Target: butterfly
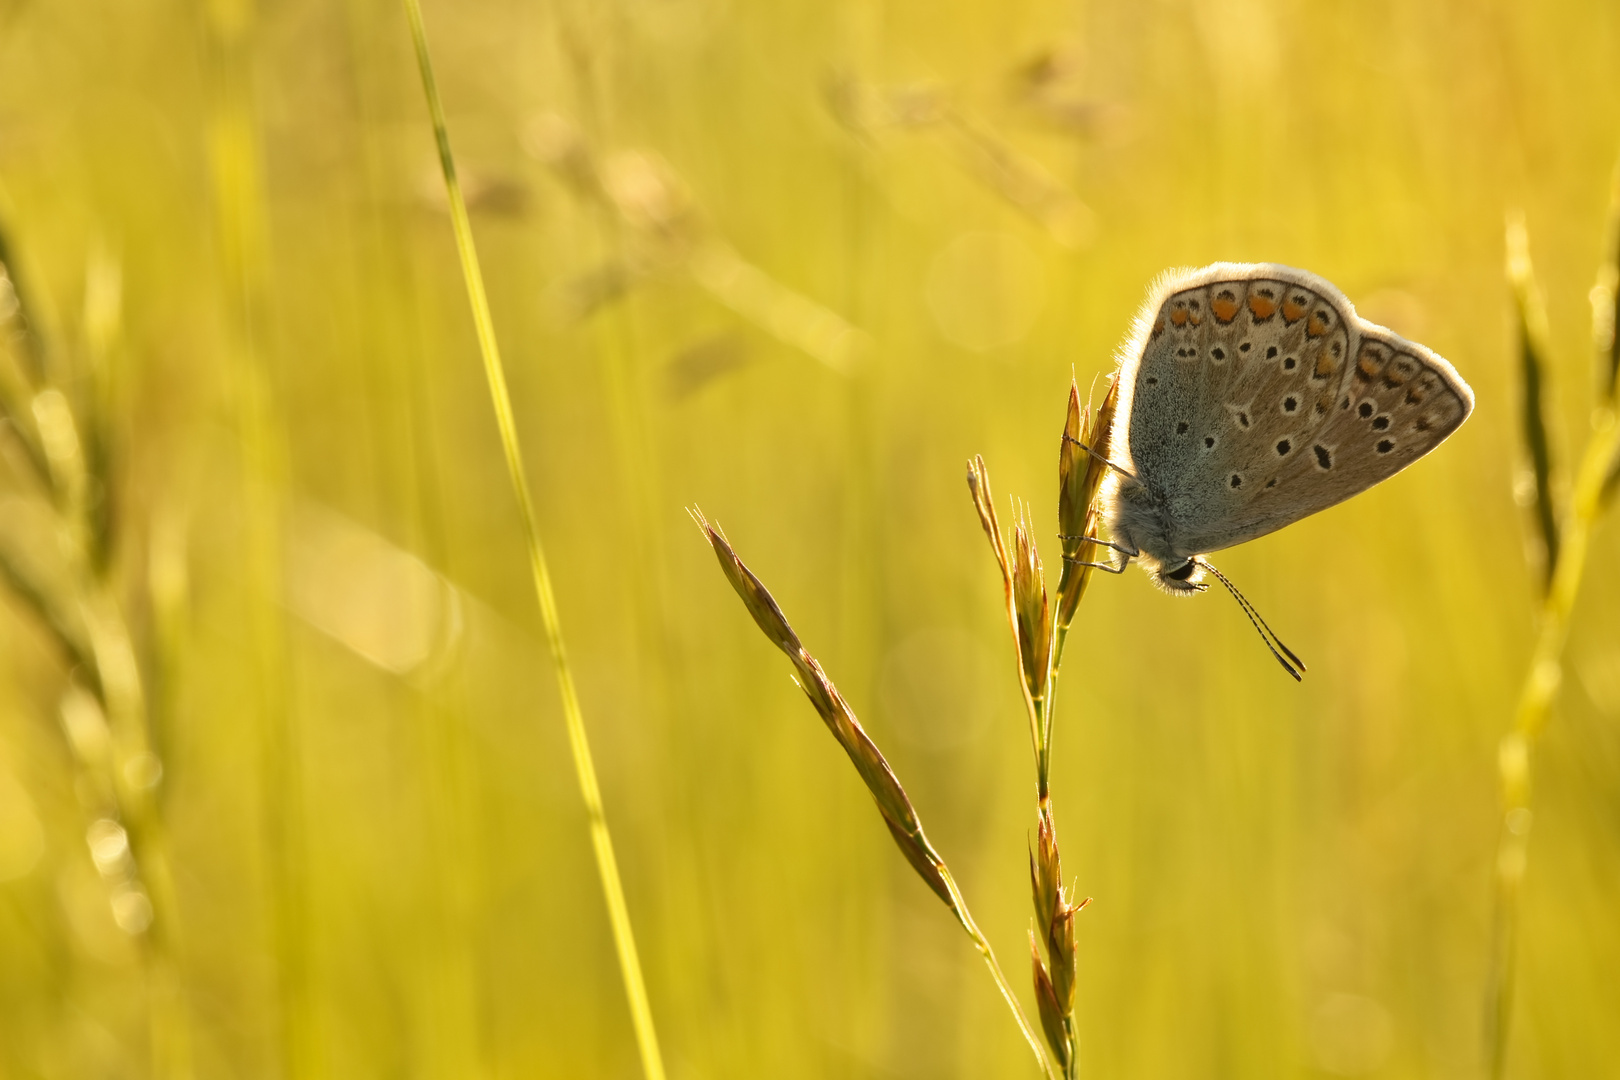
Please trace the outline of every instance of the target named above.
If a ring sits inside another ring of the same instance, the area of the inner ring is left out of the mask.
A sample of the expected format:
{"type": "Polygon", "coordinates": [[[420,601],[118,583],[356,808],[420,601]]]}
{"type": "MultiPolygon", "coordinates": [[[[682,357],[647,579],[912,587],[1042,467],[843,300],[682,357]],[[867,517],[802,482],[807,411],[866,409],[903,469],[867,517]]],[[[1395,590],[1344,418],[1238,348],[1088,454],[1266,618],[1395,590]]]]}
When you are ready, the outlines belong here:
{"type": "MultiPolygon", "coordinates": [[[[1106,452],[1111,472],[1099,494],[1099,514],[1112,539],[1099,542],[1126,557],[1115,573],[1136,559],[1159,588],[1176,595],[1204,591],[1206,570],[1227,586],[1259,630],[1265,625],[1251,606],[1203,556],[1261,536],[1352,497],[1400,471],[1434,449],[1458,428],[1473,410],[1474,394],[1452,365],[1429,349],[1360,318],[1339,289],[1313,273],[1276,264],[1217,263],[1197,270],[1168,272],[1154,284],[1120,356],[1117,416],[1106,452]]],[[[1304,666],[1266,627],[1261,634],[1296,680],[1304,666]]]]}

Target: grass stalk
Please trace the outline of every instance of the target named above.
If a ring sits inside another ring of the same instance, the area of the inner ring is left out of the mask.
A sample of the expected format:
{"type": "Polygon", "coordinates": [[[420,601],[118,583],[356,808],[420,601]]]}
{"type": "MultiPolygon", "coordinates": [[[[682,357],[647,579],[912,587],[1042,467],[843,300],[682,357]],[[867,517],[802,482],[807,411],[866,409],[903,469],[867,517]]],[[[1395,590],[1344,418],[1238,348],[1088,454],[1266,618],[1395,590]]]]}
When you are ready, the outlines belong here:
{"type": "Polygon", "coordinates": [[[1527,232],[1522,215],[1513,214],[1507,221],[1508,272],[1515,299],[1522,394],[1521,423],[1530,466],[1530,480],[1534,498],[1535,523],[1542,556],[1543,588],[1550,589],[1559,555],[1560,535],[1554,477],[1551,425],[1548,418],[1547,381],[1550,347],[1550,337],[1544,301],[1534,279],[1527,232]]]}
{"type": "MultiPolygon", "coordinates": [[[[445,605],[428,676],[419,680],[411,705],[425,811],[425,850],[435,871],[424,894],[425,933],[411,965],[412,1017],[420,1076],[480,1080],[498,1074],[482,1023],[486,1002],[474,937],[476,923],[485,913],[487,867],[474,791],[480,778],[474,762],[465,691],[459,601],[449,585],[441,585],[445,605]]],[[[360,350],[367,399],[399,403],[375,415],[373,456],[384,501],[408,551],[415,551],[448,582],[456,578],[458,567],[447,533],[440,464],[442,457],[431,421],[433,395],[426,368],[421,322],[396,318],[398,310],[421,311],[421,295],[411,270],[410,242],[383,194],[395,163],[376,139],[361,140],[354,240],[366,273],[362,292],[376,337],[360,350]]],[[[372,8],[359,0],[344,3],[346,66],[362,131],[379,123],[375,81],[366,77],[372,8]]]]}
{"type": "Polygon", "coordinates": [[[87,288],[87,324],[96,330],[86,348],[90,405],[69,396],[77,384],[34,296],[19,284],[23,278],[4,228],[0,228],[0,364],[8,390],[0,404],[0,421],[39,450],[20,459],[32,466],[49,522],[47,543],[29,543],[21,521],[8,521],[0,533],[0,576],[56,643],[71,670],[58,709],[85,810],[90,853],[107,890],[114,922],[134,943],[144,977],[152,1076],[183,1080],[191,1075],[190,1024],[181,975],[179,916],[162,805],[157,792],[162,773],[142,671],[109,554],[114,544],[110,518],[100,510],[112,497],[108,459],[113,444],[105,394],[110,377],[105,352],[116,333],[119,316],[117,290],[87,288]],[[54,566],[43,563],[40,551],[51,550],[54,566]]]}
{"type": "Polygon", "coordinates": [[[308,865],[301,743],[289,700],[289,666],[281,614],[281,559],[283,456],[270,381],[262,353],[268,270],[262,155],[257,131],[252,86],[254,15],[248,4],[205,5],[211,96],[207,135],[225,317],[224,373],[238,428],[248,632],[260,744],[259,812],[264,835],[282,1075],[300,1077],[319,1073],[322,1050],[310,966],[308,865]]]}
{"type": "Polygon", "coordinates": [[[787,655],[795,667],[795,679],[861,776],[895,842],[917,874],[947,906],[973,942],[1048,1080],[1059,1079],[1035,1029],[1018,1002],[989,942],[973,918],[949,868],[927,838],[912,802],[886,759],[814,657],[807,650],[762,581],[743,563],[721,530],[695,510],[691,514],[716,555],[722,571],[764,635],[787,655]]]}
{"type": "Polygon", "coordinates": [[[1053,1067],[1041,1045],[1030,1022],[1018,1002],[1011,984],[1001,967],[988,941],[974,920],[954,880],[942,863],[941,871],[951,895],[948,905],[973,942],[1006,1004],[1013,1013],[1023,1035],[1038,1060],[1044,1075],[1055,1080],[1053,1067]]]}
{"type": "Polygon", "coordinates": [[[1620,436],[1612,408],[1604,411],[1579,468],[1571,509],[1564,521],[1559,559],[1540,614],[1540,624],[1530,666],[1518,699],[1513,729],[1501,742],[1498,756],[1503,808],[1495,868],[1497,912],[1493,941],[1492,976],[1489,1005],[1488,1046],[1493,1080],[1504,1077],[1516,972],[1515,957],[1521,889],[1526,869],[1532,817],[1531,781],[1534,751],[1546,726],[1563,676],[1562,655],[1587,560],[1591,534],[1605,505],[1604,480],[1615,467],[1620,436]]]}
{"type": "Polygon", "coordinates": [[[520,517],[533,581],[557,678],[572,756],[589,824],[592,844],[645,1076],[650,1080],[663,1080],[665,1074],[634,936],[575,685],[566,654],[554,592],[538,529],[509,393],[465,203],[457,177],[440,95],[437,89],[418,0],[403,0],[417,58],[449,204],[452,226],[509,476],[520,517]]]}
{"type": "Polygon", "coordinates": [[[1029,933],[1035,992],[1046,1041],[1067,1080],[1075,1080],[1079,1071],[1079,1043],[1074,1009],[1077,961],[1076,918],[1091,898],[1075,903],[1073,892],[1064,887],[1050,781],[1055,690],[1066,637],[1093,568],[1086,564],[1095,558],[1096,496],[1107,470],[1101,458],[1087,449],[1108,443],[1117,397],[1117,381],[1111,382],[1095,415],[1081,405],[1077,385],[1072,384],[1060,446],[1058,523],[1064,561],[1054,602],[1048,601],[1041,563],[1025,511],[1020,508],[1010,549],[1000,525],[984,460],[979,456],[969,463],[968,484],[983,528],[1001,571],[1009,626],[1018,662],[1019,679],[1035,749],[1037,840],[1029,856],[1036,928],[1029,933]]]}
{"type": "MultiPolygon", "coordinates": [[[[1612,243],[1592,296],[1599,393],[1590,435],[1577,470],[1573,491],[1559,526],[1549,531],[1554,495],[1543,486],[1537,493],[1538,526],[1548,540],[1548,576],[1531,663],[1517,701],[1513,727],[1500,743],[1498,759],[1502,811],[1494,870],[1495,902],[1485,1031],[1488,1067],[1491,1080],[1502,1080],[1506,1073],[1516,982],[1522,887],[1526,871],[1532,822],[1532,781],[1535,749],[1548,723],[1563,676],[1563,654],[1588,559],[1592,534],[1616,492],[1613,479],[1620,468],[1620,424],[1614,374],[1619,353],[1614,332],[1615,281],[1620,277],[1620,247],[1612,243]]],[[[1521,222],[1509,222],[1510,273],[1520,298],[1520,339],[1527,355],[1541,332],[1525,325],[1536,316],[1521,298],[1535,295],[1521,222]]],[[[1536,457],[1538,431],[1545,447],[1545,426],[1528,413],[1541,407],[1528,385],[1533,363],[1526,359],[1526,429],[1530,452],[1536,457]]],[[[1620,185],[1616,183],[1609,214],[1611,237],[1620,236],[1620,185]]],[[[1537,462],[1538,485],[1550,473],[1537,462]]]]}

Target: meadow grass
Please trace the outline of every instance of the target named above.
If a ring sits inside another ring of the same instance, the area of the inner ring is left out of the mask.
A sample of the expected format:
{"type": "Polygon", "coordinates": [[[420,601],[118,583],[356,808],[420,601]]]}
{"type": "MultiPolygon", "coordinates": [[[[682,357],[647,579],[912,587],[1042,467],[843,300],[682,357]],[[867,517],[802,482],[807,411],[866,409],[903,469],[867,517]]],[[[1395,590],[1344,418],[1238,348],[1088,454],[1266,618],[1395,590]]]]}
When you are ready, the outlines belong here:
{"type": "Polygon", "coordinates": [[[263,833],[262,854],[269,895],[269,934],[275,992],[276,1056],[287,1075],[302,1076],[317,1071],[323,1054],[312,988],[306,799],[300,733],[289,695],[290,675],[284,629],[277,610],[283,596],[281,535],[284,527],[284,432],[265,355],[271,271],[262,145],[255,121],[253,50],[257,25],[250,5],[210,4],[203,13],[209,108],[204,122],[224,336],[220,348],[237,446],[237,500],[244,517],[242,600],[250,635],[246,651],[251,673],[247,684],[258,745],[258,821],[263,833]]]}
{"type": "Polygon", "coordinates": [[[1055,1080],[1055,1073],[988,940],[976,923],[947,864],[928,841],[918,815],[890,765],[813,656],[804,647],[769,591],[738,557],[723,532],[694,510],[693,517],[717,557],[723,572],[766,637],[791,658],[796,672],[796,681],[854,765],[901,852],[920,878],[946,905],[983,957],[988,971],[1045,1075],[1055,1080]]]}
{"type": "Polygon", "coordinates": [[[642,1070],[648,1080],[662,1080],[665,1075],[650,1004],[575,682],[563,641],[558,607],[539,531],[516,426],[516,421],[467,211],[457,175],[443,109],[437,89],[419,2],[405,0],[404,8],[408,17],[448,200],[458,254],[477,333],[479,349],[514,498],[517,504],[534,587],[557,680],[581,797],[587,812],[593,850],[641,1057],[642,1070]]]}
{"type": "Polygon", "coordinates": [[[159,785],[162,778],[154,716],[124,598],[124,544],[113,515],[120,498],[122,450],[113,426],[112,352],[119,347],[120,269],[105,256],[90,262],[83,341],[63,342],[45,311],[0,214],[0,412],[20,451],[22,491],[12,494],[0,550],[0,579],[54,641],[72,674],[63,687],[57,709],[62,739],[75,771],[87,850],[107,890],[107,906],[119,928],[134,940],[142,967],[152,1075],[183,1078],[191,1075],[189,1024],[183,966],[183,936],[159,785]]]}
{"type": "Polygon", "coordinates": [[[668,1077],[1031,1077],[1030,1043],[1089,1077],[1292,1076],[1441,1080],[1603,1074],[1620,1055],[1615,807],[1620,785],[1620,578],[1613,512],[1581,518],[1596,461],[1592,377],[1591,267],[1613,263],[1602,204],[1620,125],[1613,4],[1149,5],[586,3],[423,3],[463,207],[447,193],[407,13],[399,3],[0,4],[0,185],[25,309],[65,363],[0,388],[0,537],[34,536],[0,606],[0,1076],[641,1076],[646,1070],[536,585],[529,537],[542,537],[659,1048],[668,1077]],[[1067,631],[1060,610],[1080,564],[1048,501],[1062,394],[1101,388],[1144,289],[1167,266],[1269,258],[1322,273],[1375,320],[1444,354],[1477,391],[1478,410],[1445,446],[1385,485],[1222,557],[1266,617],[1312,662],[1304,683],[1282,678],[1229,603],[1164,599],[1137,573],[1092,579],[1067,631]],[[1003,971],[1024,1026],[867,807],[864,783],[805,716],[803,698],[691,537],[690,504],[725,522],[899,777],[989,951],[1014,966],[1034,935],[1033,984],[1003,971]],[[1046,593],[1051,655],[1067,655],[1031,719],[1041,664],[1027,665],[960,484],[974,454],[1033,509],[994,505],[1026,605],[1046,593]],[[93,748],[120,708],[145,732],[162,778],[124,807],[93,748]],[[1545,319],[1524,307],[1539,361],[1530,413],[1519,301],[1503,276],[1503,209],[1520,207],[1545,319]],[[94,597],[135,660],[140,709],[99,697],[99,658],[74,600],[94,597]],[[67,415],[82,450],[85,502],[35,434],[67,415]],[[505,441],[478,361],[496,326],[517,445],[505,441]],[[472,318],[458,243],[476,238],[489,323],[472,318]],[[511,480],[516,458],[534,498],[527,524],[511,480]],[[72,554],[101,530],[108,559],[72,554]]]}
{"type": "Polygon", "coordinates": [[[1528,238],[1522,218],[1510,218],[1507,231],[1508,275],[1516,297],[1521,356],[1523,429],[1533,485],[1533,504],[1544,593],[1530,665],[1518,698],[1511,731],[1503,737],[1498,751],[1502,812],[1495,867],[1495,909],[1485,1027],[1486,1055],[1492,1080],[1506,1077],[1518,962],[1520,907],[1533,821],[1532,786],[1535,749],[1551,717],[1565,672],[1564,655],[1596,528],[1620,485],[1620,400],[1617,396],[1620,348],[1615,332],[1620,272],[1620,169],[1617,165],[1610,195],[1603,261],[1591,292],[1594,403],[1586,442],[1577,465],[1572,489],[1562,510],[1552,480],[1552,450],[1543,384],[1549,363],[1546,316],[1531,267],[1528,238]]]}

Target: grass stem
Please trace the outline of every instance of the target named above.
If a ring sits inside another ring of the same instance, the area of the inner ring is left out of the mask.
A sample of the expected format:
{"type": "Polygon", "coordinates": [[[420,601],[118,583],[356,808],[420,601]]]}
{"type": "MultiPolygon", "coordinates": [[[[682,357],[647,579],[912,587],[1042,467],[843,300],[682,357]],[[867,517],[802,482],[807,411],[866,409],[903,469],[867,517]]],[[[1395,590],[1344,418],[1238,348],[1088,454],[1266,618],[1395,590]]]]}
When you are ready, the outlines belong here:
{"type": "Polygon", "coordinates": [[[665,1074],[634,936],[575,685],[566,654],[554,592],[539,534],[509,393],[465,203],[457,177],[440,96],[437,89],[418,0],[403,0],[410,26],[448,198],[453,230],[508,472],[521,519],[533,581],[557,678],[572,756],[589,824],[590,834],[645,1076],[650,1080],[663,1080],[665,1074]]]}
{"type": "MultiPolygon", "coordinates": [[[[1537,480],[1538,525],[1546,545],[1548,577],[1532,659],[1518,699],[1513,728],[1500,742],[1498,758],[1502,812],[1494,870],[1495,914],[1491,946],[1485,1036],[1489,1076],[1494,1080],[1505,1077],[1516,980],[1516,956],[1522,894],[1532,822],[1533,753],[1548,722],[1563,676],[1563,652],[1587,562],[1592,534],[1614,492],[1612,479],[1620,465],[1620,421],[1617,416],[1612,325],[1604,326],[1604,316],[1611,312],[1620,251],[1611,250],[1594,293],[1594,337],[1599,353],[1599,401],[1563,522],[1556,527],[1545,455],[1546,431],[1533,414],[1525,426],[1537,480]]],[[[1509,219],[1509,273],[1518,298],[1521,341],[1525,353],[1526,413],[1539,413],[1539,365],[1531,357],[1537,340],[1546,341],[1545,316],[1525,299],[1536,297],[1522,219],[1509,219]]],[[[1610,207],[1611,234],[1620,222],[1620,187],[1617,183],[1610,207]]]]}
{"type": "Polygon", "coordinates": [[[204,9],[212,92],[207,133],[225,330],[223,371],[237,426],[244,538],[243,575],[260,745],[259,812],[263,822],[282,1075],[300,1077],[319,1073],[322,1051],[311,964],[309,867],[301,738],[290,700],[290,664],[281,615],[281,546],[285,457],[263,345],[269,272],[262,157],[255,120],[253,90],[253,14],[246,6],[211,4],[204,9]]]}
{"type": "Polygon", "coordinates": [[[110,377],[104,350],[118,330],[117,301],[95,311],[102,333],[88,344],[89,364],[73,370],[55,359],[68,352],[34,305],[35,294],[17,285],[22,278],[0,213],[0,361],[9,390],[0,401],[0,422],[13,431],[31,427],[40,455],[24,457],[43,489],[40,508],[48,513],[57,559],[53,570],[31,557],[15,520],[0,538],[0,577],[54,639],[72,669],[58,706],[76,775],[74,785],[89,820],[85,835],[105,886],[113,922],[132,940],[143,971],[152,1076],[166,1080],[188,1080],[192,1074],[190,1025],[181,962],[181,927],[161,801],[155,791],[162,772],[139,659],[112,564],[105,557],[112,540],[95,508],[114,495],[95,451],[110,446],[108,410],[94,411],[89,421],[76,413],[67,391],[78,376],[88,376],[88,399],[105,405],[110,377]],[[123,854],[105,855],[107,842],[123,854]]]}
{"type": "Polygon", "coordinates": [[[1620,451],[1620,427],[1611,408],[1601,411],[1579,469],[1573,500],[1562,529],[1560,549],[1551,585],[1544,601],[1532,662],[1519,696],[1513,729],[1503,740],[1498,751],[1503,813],[1495,862],[1496,907],[1487,1020],[1487,1046],[1492,1080],[1500,1080],[1505,1075],[1511,1012],[1515,985],[1515,950],[1520,910],[1520,894],[1526,868],[1531,822],[1531,781],[1533,753],[1546,725],[1562,678],[1562,655],[1587,560],[1592,532],[1603,508],[1604,483],[1620,451]]]}
{"type": "Polygon", "coordinates": [[[952,910],[980,953],[999,991],[1007,1004],[1048,1080],[1058,1080],[1051,1059],[1042,1044],[1040,1037],[1019,1004],[1009,981],[1001,968],[988,940],[976,924],[954,880],[946,869],[943,873],[951,897],[952,910]]]}
{"type": "MultiPolygon", "coordinates": [[[[916,872],[947,906],[975,944],[1047,1079],[1059,1079],[1037,1033],[1021,1007],[986,938],[973,919],[952,873],[924,834],[921,820],[894,771],[814,657],[809,653],[762,581],[744,564],[722,532],[693,507],[690,513],[718,558],[722,571],[763,633],[789,657],[795,668],[795,679],[861,776],[896,844],[916,872]]],[[[979,460],[977,472],[970,474],[984,481],[973,488],[980,510],[988,522],[988,483],[979,460]]],[[[1001,535],[997,526],[992,542],[1001,535]]]]}

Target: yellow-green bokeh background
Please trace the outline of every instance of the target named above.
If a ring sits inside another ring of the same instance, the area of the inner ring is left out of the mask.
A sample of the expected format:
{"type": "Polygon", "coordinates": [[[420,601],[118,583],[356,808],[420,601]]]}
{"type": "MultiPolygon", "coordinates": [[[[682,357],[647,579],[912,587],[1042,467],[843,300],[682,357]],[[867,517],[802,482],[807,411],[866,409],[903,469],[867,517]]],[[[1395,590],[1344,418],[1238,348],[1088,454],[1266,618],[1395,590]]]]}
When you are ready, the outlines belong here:
{"type": "MultiPolygon", "coordinates": [[[[672,1077],[1032,1077],[1034,1064],[966,939],[899,857],[854,774],[728,589],[683,508],[700,503],[761,575],[891,760],[1019,988],[1026,988],[1031,765],[994,569],[963,484],[963,461],[982,451],[1000,494],[1027,497],[1054,568],[1055,457],[1071,370],[1084,389],[1104,372],[1148,281],[1166,266],[1261,258],[1306,267],[1453,361],[1478,394],[1476,416],[1431,459],[1350,503],[1227,554],[1220,562],[1311,668],[1302,686],[1285,678],[1225,597],[1172,602],[1136,573],[1094,581],[1066,664],[1053,781],[1066,872],[1095,903],[1080,917],[1079,1028],[1087,1077],[1479,1077],[1498,801],[1495,752],[1527,663],[1537,593],[1513,486],[1522,464],[1510,297],[1502,278],[1504,211],[1523,208],[1551,320],[1557,450],[1566,469],[1585,440],[1592,390],[1588,302],[1620,131],[1620,9],[1609,3],[1012,3],[486,0],[427,4],[426,19],[511,381],[528,468],[672,1077]],[[569,284],[644,244],[633,223],[578,197],[532,150],[559,117],[582,133],[598,163],[638,150],[679,175],[707,236],[868,335],[853,371],[833,371],[666,264],[584,319],[566,317],[569,284]],[[853,136],[827,108],[835,79],[950,104],[982,138],[1081,202],[1042,222],[988,180],[969,142],[940,123],[853,136]],[[1050,52],[1062,74],[1033,99],[1018,72],[1050,52]],[[681,381],[706,356],[720,374],[681,381]]],[[[133,621],[143,627],[153,549],[182,553],[187,597],[159,730],[196,1077],[282,1074],[289,1011],[308,1048],[301,1076],[633,1078],[639,1069],[519,530],[482,376],[402,8],[389,2],[66,4],[8,0],[0,5],[0,168],[11,234],[74,341],[92,251],[122,266],[124,319],[116,347],[122,562],[133,621]],[[401,676],[355,651],[357,617],[392,641],[434,613],[365,573],[397,548],[432,564],[462,597],[455,647],[401,676]],[[280,892],[268,843],[279,836],[295,870],[280,892]]],[[[148,1076],[146,1008],[136,950],[107,914],[55,709],[67,673],[24,608],[0,615],[0,1077],[148,1076]]],[[[1510,1075],[1521,1079],[1611,1075],[1620,1042],[1620,532],[1599,531],[1537,784],[1510,1075]]]]}

